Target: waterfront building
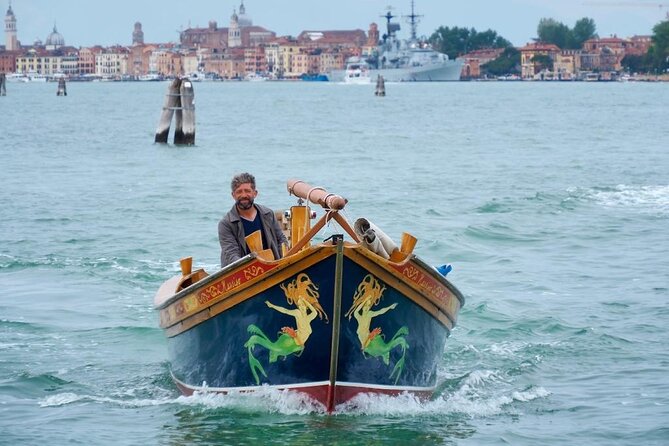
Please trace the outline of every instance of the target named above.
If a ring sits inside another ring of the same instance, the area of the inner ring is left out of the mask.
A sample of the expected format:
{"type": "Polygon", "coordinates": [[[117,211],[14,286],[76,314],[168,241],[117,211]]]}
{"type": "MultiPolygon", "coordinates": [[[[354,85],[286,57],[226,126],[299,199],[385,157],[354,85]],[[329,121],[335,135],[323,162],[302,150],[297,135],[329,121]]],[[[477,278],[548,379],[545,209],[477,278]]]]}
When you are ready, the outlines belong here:
{"type": "Polygon", "coordinates": [[[245,71],[247,74],[252,73],[268,73],[268,68],[267,61],[265,51],[265,46],[261,45],[256,46],[244,49],[244,57],[245,71]]]}
{"type": "Polygon", "coordinates": [[[303,49],[291,57],[291,67],[290,72],[298,76],[305,74],[312,75],[320,73],[320,60],[321,50],[310,50],[303,49]]]}
{"type": "Polygon", "coordinates": [[[623,39],[613,36],[608,38],[602,38],[590,39],[585,42],[583,46],[583,52],[581,58],[581,65],[583,70],[612,71],[618,72],[622,70],[622,60],[625,55],[625,50],[628,43],[623,39]]]}
{"type": "Polygon", "coordinates": [[[204,61],[205,71],[216,73],[224,79],[242,79],[245,75],[245,66],[244,53],[243,49],[234,49],[224,53],[217,53],[211,54],[209,58],[204,61]]]}
{"type": "Polygon", "coordinates": [[[67,47],[69,48],[63,48],[57,53],[52,51],[48,51],[43,48],[32,48],[16,57],[16,72],[21,73],[33,73],[41,75],[50,76],[58,75],[64,73],[63,62],[65,59],[67,69],[71,70],[73,61],[77,59],[75,48],[67,47]]]}
{"type": "Polygon", "coordinates": [[[180,43],[183,48],[205,48],[213,50],[215,52],[223,51],[227,46],[228,32],[227,28],[218,28],[216,21],[210,21],[207,28],[188,28],[180,33],[180,43]]]}
{"type": "Polygon", "coordinates": [[[118,46],[105,48],[95,55],[95,75],[105,79],[117,79],[130,73],[128,69],[130,52],[126,47],[118,46]]]}
{"type": "Polygon", "coordinates": [[[17,38],[17,21],[12,9],[10,0],[6,14],[5,19],[5,51],[16,51],[20,49],[20,44],[17,38]]]}
{"type": "Polygon", "coordinates": [[[539,74],[541,70],[549,67],[543,67],[543,64],[538,62],[537,56],[545,56],[553,60],[555,60],[556,55],[560,53],[560,48],[553,44],[549,44],[541,42],[537,42],[535,43],[530,43],[523,47],[519,48],[521,55],[521,77],[524,79],[534,79],[535,75],[539,74]]]}
{"type": "Polygon", "coordinates": [[[60,63],[60,67],[58,73],[69,77],[77,76],[79,73],[79,54],[78,50],[72,47],[69,47],[61,49],[60,63]]]}
{"type": "Polygon", "coordinates": [[[242,0],[239,10],[239,15],[234,11],[230,21],[230,27],[226,28],[219,28],[216,21],[210,21],[207,28],[190,28],[183,30],[180,34],[180,42],[182,47],[194,49],[199,48],[208,49],[212,50],[212,53],[222,52],[229,48],[244,48],[268,43],[277,37],[275,33],[259,26],[254,26],[252,20],[246,13],[246,10],[242,0]]]}
{"type": "Polygon", "coordinates": [[[302,47],[295,40],[287,40],[279,46],[279,68],[277,75],[281,78],[298,78],[302,73],[292,71],[293,67],[292,58],[299,53],[302,47]]]}
{"type": "Polygon", "coordinates": [[[647,53],[649,49],[652,44],[652,36],[648,35],[639,36],[638,34],[627,39],[628,43],[625,48],[625,55],[639,56],[643,56],[647,53]]]}
{"type": "Polygon", "coordinates": [[[464,63],[461,74],[461,79],[477,79],[482,77],[481,70],[481,66],[499,57],[504,52],[504,48],[490,48],[486,49],[483,49],[472,51],[460,57],[464,59],[464,63]]]}
{"type": "Polygon", "coordinates": [[[278,38],[271,42],[270,42],[264,46],[265,55],[267,67],[267,72],[273,75],[278,77],[278,72],[281,70],[279,65],[280,61],[279,55],[280,41],[285,38],[278,38]]]}
{"type": "Polygon", "coordinates": [[[160,48],[160,46],[156,44],[138,44],[132,46],[129,48],[128,71],[127,75],[134,77],[138,77],[142,75],[150,73],[150,62],[151,54],[160,48]]]}
{"type": "Polygon", "coordinates": [[[17,67],[16,72],[19,73],[26,73],[30,72],[34,73],[43,74],[43,58],[46,57],[46,51],[37,49],[31,48],[23,54],[16,58],[16,63],[17,67]]]}
{"type": "Polygon", "coordinates": [[[151,52],[149,56],[149,68],[148,73],[153,74],[159,74],[165,76],[175,77],[184,74],[181,62],[181,55],[176,51],[172,45],[164,45],[151,52]]]}
{"type": "Polygon", "coordinates": [[[20,55],[20,51],[0,51],[0,73],[9,73],[16,72],[16,58],[20,55]]]}
{"type": "Polygon", "coordinates": [[[563,50],[555,56],[553,67],[553,71],[559,80],[572,80],[576,78],[581,69],[581,58],[582,50],[563,50]]]}
{"type": "Polygon", "coordinates": [[[85,47],[79,49],[79,69],[78,71],[80,75],[94,75],[96,68],[96,54],[102,53],[103,48],[99,46],[92,47],[85,47]]]}
{"type": "Polygon", "coordinates": [[[346,67],[346,61],[349,57],[347,53],[336,51],[332,51],[326,50],[320,54],[319,68],[318,73],[327,73],[331,71],[341,69],[346,67]]]}
{"type": "Polygon", "coordinates": [[[370,24],[367,35],[367,40],[361,51],[363,55],[371,55],[375,53],[380,43],[380,33],[378,29],[378,25],[374,22],[370,24]]]}
{"type": "Polygon", "coordinates": [[[196,73],[204,71],[204,65],[200,63],[202,56],[202,52],[200,51],[187,50],[181,52],[181,65],[184,71],[184,75],[188,75],[192,73],[196,73]]]}
{"type": "Polygon", "coordinates": [[[360,56],[360,49],[367,43],[368,39],[364,31],[359,28],[354,30],[346,30],[302,31],[296,39],[299,44],[305,48],[312,49],[345,49],[350,50],[360,56]]]}

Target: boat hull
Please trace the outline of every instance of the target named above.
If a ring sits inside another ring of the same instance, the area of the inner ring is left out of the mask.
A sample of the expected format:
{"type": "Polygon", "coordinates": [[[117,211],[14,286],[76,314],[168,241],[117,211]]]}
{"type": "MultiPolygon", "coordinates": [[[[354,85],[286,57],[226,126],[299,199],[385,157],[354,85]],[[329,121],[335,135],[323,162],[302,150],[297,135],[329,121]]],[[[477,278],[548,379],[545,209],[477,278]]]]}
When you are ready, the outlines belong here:
{"type": "Polygon", "coordinates": [[[422,397],[430,397],[436,385],[436,370],[446,342],[463,301],[461,294],[437,272],[414,259],[398,264],[388,262],[357,245],[349,246],[338,253],[334,246],[323,245],[305,250],[297,259],[266,262],[252,257],[196,283],[159,305],[161,324],[168,337],[168,349],[172,375],[181,392],[188,394],[198,391],[228,392],[251,391],[262,385],[299,391],[307,394],[330,410],[363,392],[394,395],[408,391],[422,397]]]}
{"type": "MultiPolygon", "coordinates": [[[[461,73],[463,65],[463,61],[459,60],[450,60],[442,64],[425,65],[416,67],[376,69],[370,69],[369,76],[372,80],[376,80],[379,75],[383,76],[384,80],[388,82],[411,82],[415,81],[419,82],[456,81],[460,80],[461,73]]],[[[334,70],[327,75],[332,82],[343,82],[345,78],[345,70],[334,70]]]]}

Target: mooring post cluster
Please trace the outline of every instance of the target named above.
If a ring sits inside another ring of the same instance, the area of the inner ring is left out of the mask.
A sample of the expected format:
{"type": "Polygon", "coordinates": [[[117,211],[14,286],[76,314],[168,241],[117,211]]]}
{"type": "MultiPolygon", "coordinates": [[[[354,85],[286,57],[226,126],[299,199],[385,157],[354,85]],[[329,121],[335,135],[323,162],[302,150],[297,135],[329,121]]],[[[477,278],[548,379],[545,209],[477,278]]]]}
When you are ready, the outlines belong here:
{"type": "Polygon", "coordinates": [[[0,73],[0,96],[6,96],[6,77],[5,73],[0,73]]]}
{"type": "Polygon", "coordinates": [[[195,142],[195,120],[194,91],[192,83],[188,78],[177,78],[169,85],[161,115],[160,121],[155,136],[155,142],[160,143],[167,143],[171,124],[173,116],[175,121],[174,144],[181,145],[193,145],[195,142]]]}

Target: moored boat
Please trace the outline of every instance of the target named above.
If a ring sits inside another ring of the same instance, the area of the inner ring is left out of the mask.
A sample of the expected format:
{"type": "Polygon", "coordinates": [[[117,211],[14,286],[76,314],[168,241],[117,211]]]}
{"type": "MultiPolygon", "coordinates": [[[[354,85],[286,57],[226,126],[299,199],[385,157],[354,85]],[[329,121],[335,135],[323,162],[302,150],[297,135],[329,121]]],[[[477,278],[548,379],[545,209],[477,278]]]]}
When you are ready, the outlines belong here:
{"type": "Polygon", "coordinates": [[[264,385],[306,393],[330,411],[361,393],[372,393],[394,395],[407,392],[426,398],[432,395],[437,385],[436,371],[446,340],[454,326],[465,298],[439,271],[412,254],[416,239],[406,232],[399,247],[372,223],[363,218],[357,220],[352,227],[340,212],[346,204],[345,198],[291,179],[288,183],[288,192],[300,198],[297,204],[280,216],[291,245],[280,260],[273,259],[271,251],[262,250],[255,233],[246,239],[252,253],[210,275],[202,269],[192,270],[192,258],[182,259],[182,273],[164,282],[155,296],[154,306],[160,313],[160,325],[166,333],[171,374],[178,388],[184,393],[253,391],[264,385]],[[312,238],[331,220],[335,220],[352,241],[345,241],[342,233],[318,243],[312,238]],[[311,227],[309,201],[322,206],[327,212],[311,227]]]}
{"type": "Polygon", "coordinates": [[[158,81],[162,81],[165,79],[164,78],[161,74],[157,73],[146,73],[148,74],[139,75],[137,79],[140,81],[147,82],[158,81]]]}
{"type": "Polygon", "coordinates": [[[358,57],[353,57],[348,60],[343,81],[348,84],[370,84],[371,80],[369,66],[366,62],[358,57]]]}

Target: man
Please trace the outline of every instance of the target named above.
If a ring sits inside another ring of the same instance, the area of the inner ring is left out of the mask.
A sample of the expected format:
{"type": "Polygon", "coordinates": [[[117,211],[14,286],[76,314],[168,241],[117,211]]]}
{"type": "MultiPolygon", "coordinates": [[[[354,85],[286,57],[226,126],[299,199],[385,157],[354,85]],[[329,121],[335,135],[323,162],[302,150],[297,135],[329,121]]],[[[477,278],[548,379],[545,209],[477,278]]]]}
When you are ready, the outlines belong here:
{"type": "Polygon", "coordinates": [[[221,266],[224,267],[250,253],[245,237],[260,229],[262,235],[263,249],[271,249],[275,259],[281,258],[282,244],[286,244],[287,240],[272,210],[254,202],[258,194],[254,176],[248,173],[242,173],[233,177],[231,183],[232,196],[235,202],[232,208],[221,220],[218,225],[218,232],[221,249],[221,266]]]}

